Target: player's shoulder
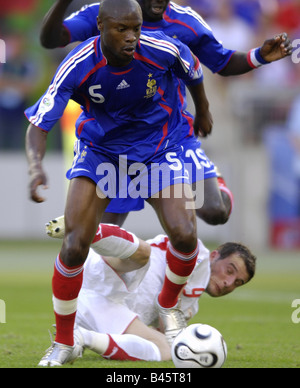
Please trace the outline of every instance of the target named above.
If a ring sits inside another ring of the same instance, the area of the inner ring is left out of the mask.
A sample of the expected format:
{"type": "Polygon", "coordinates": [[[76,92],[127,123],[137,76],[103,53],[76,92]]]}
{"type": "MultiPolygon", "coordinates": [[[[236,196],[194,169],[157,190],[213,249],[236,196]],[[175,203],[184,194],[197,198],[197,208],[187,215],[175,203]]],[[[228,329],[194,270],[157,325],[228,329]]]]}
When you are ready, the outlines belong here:
{"type": "Polygon", "coordinates": [[[95,53],[96,49],[96,40],[100,38],[98,36],[94,36],[80,43],[74,48],[69,53],[66,58],[68,60],[72,59],[77,61],[75,62],[80,63],[80,58],[86,59],[91,55],[95,53]]]}
{"type": "Polygon", "coordinates": [[[166,10],[165,15],[172,18],[175,17],[180,20],[189,20],[196,19],[199,15],[198,13],[189,6],[187,6],[179,5],[173,2],[171,2],[166,10]]]}
{"type": "Polygon", "coordinates": [[[99,13],[100,2],[95,2],[95,3],[84,5],[81,9],[82,11],[86,10],[90,12],[91,13],[96,14],[97,17],[99,13]]]}
{"type": "Polygon", "coordinates": [[[185,26],[189,28],[202,29],[206,29],[212,31],[210,27],[200,14],[194,10],[189,6],[182,6],[177,4],[171,1],[164,15],[172,21],[176,23],[180,22],[181,29],[185,26]]]}
{"type": "Polygon", "coordinates": [[[174,39],[167,35],[162,31],[160,30],[155,30],[153,31],[143,31],[141,34],[140,38],[143,40],[149,40],[154,39],[161,40],[165,40],[169,41],[174,39]]]}
{"type": "Polygon", "coordinates": [[[140,37],[139,44],[137,47],[137,55],[141,54],[140,55],[145,58],[146,57],[150,60],[152,64],[159,64],[158,67],[168,67],[172,62],[173,64],[174,58],[178,58],[178,45],[174,42],[172,42],[172,39],[166,35],[161,31],[152,31],[150,32],[143,32],[140,37]]]}
{"type": "Polygon", "coordinates": [[[178,55],[178,47],[184,45],[182,42],[176,39],[165,34],[163,31],[159,30],[160,31],[152,31],[142,32],[140,37],[140,41],[141,47],[144,46],[151,47],[155,51],[160,51],[166,53],[178,55]]]}
{"type": "Polygon", "coordinates": [[[169,42],[174,42],[174,39],[167,35],[162,31],[144,31],[141,33],[140,40],[141,44],[145,44],[149,45],[152,42],[158,41],[156,42],[162,41],[162,44],[164,41],[169,42]]]}
{"type": "Polygon", "coordinates": [[[99,13],[99,9],[100,3],[98,2],[96,3],[88,4],[83,6],[78,10],[77,11],[72,13],[71,15],[66,18],[66,22],[67,21],[76,17],[79,15],[80,16],[85,16],[92,17],[94,22],[99,13]]]}
{"type": "Polygon", "coordinates": [[[60,65],[59,76],[63,76],[65,79],[69,75],[75,77],[76,81],[78,85],[81,81],[91,69],[93,69],[99,60],[97,53],[97,40],[100,37],[91,37],[85,41],[80,43],[72,50],[68,54],[60,65]]]}

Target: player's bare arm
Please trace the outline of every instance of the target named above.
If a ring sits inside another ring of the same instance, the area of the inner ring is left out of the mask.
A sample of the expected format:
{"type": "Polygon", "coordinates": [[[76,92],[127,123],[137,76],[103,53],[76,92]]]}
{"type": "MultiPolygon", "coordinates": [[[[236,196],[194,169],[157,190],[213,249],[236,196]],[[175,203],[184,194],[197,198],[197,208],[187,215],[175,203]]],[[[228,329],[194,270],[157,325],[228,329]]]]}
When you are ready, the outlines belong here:
{"type": "MultiPolygon", "coordinates": [[[[189,85],[187,86],[192,97],[195,108],[194,128],[194,132],[196,136],[206,137],[211,133],[213,124],[213,119],[211,113],[209,109],[209,102],[207,98],[205,90],[204,83],[202,83],[195,85],[189,85]]],[[[199,61],[196,56],[192,54],[194,58],[196,70],[200,65],[199,61]]]]}
{"type": "Polygon", "coordinates": [[[207,137],[212,131],[213,123],[213,119],[211,113],[209,109],[209,103],[205,92],[204,83],[202,83],[197,85],[189,86],[188,87],[194,103],[195,109],[194,128],[194,132],[196,136],[207,137]]]}
{"type": "MultiPolygon", "coordinates": [[[[269,63],[283,59],[291,55],[293,47],[289,37],[287,33],[281,33],[270,39],[267,39],[259,49],[259,54],[265,63],[269,63]]],[[[221,71],[218,73],[222,76],[232,76],[244,74],[256,68],[249,61],[249,53],[235,52],[232,56],[227,66],[221,71]]]]}
{"type": "Polygon", "coordinates": [[[72,0],[57,0],[45,16],[43,22],[40,34],[40,39],[42,46],[49,49],[59,47],[64,47],[70,43],[70,37],[68,32],[63,25],[64,16],[66,11],[72,0]]]}
{"type": "Polygon", "coordinates": [[[29,168],[29,173],[30,177],[29,184],[30,198],[35,202],[39,203],[45,201],[45,198],[38,194],[38,190],[39,186],[43,186],[45,190],[47,187],[47,178],[42,166],[42,161],[46,151],[47,133],[30,123],[27,130],[25,142],[26,152],[29,168]]]}

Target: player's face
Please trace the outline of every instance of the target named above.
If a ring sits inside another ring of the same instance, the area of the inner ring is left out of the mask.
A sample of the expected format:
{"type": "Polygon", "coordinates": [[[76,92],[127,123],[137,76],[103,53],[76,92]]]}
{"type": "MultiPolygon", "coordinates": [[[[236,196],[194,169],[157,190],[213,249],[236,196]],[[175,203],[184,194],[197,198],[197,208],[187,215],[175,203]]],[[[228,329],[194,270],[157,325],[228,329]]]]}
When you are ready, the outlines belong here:
{"type": "Polygon", "coordinates": [[[139,10],[133,12],[119,17],[113,17],[107,18],[101,23],[98,18],[98,26],[101,36],[101,47],[104,54],[110,65],[118,67],[126,66],[128,64],[132,61],[141,32],[142,21],[142,14],[139,8],[139,10]]]}
{"type": "Polygon", "coordinates": [[[242,258],[237,254],[233,254],[224,259],[220,259],[220,255],[217,251],[213,251],[210,256],[211,266],[211,275],[209,283],[206,291],[210,296],[217,297],[226,295],[233,291],[237,288],[248,282],[249,278],[247,271],[246,266],[242,258]]]}
{"type": "Polygon", "coordinates": [[[137,0],[141,7],[143,12],[143,19],[146,21],[151,22],[155,22],[160,20],[163,18],[163,14],[165,11],[169,3],[169,0],[137,0]]]}

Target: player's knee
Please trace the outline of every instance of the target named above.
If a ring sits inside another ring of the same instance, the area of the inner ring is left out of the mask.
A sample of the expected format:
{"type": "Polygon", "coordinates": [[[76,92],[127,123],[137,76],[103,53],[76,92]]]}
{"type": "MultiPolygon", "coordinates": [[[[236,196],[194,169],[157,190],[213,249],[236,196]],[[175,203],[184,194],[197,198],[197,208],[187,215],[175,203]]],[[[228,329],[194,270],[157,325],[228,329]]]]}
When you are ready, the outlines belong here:
{"type": "Polygon", "coordinates": [[[206,199],[202,207],[196,210],[197,216],[210,225],[221,225],[225,224],[228,220],[230,216],[231,208],[231,202],[227,203],[222,192],[221,196],[211,196],[206,199]]]}
{"type": "Polygon", "coordinates": [[[89,244],[85,242],[74,232],[69,234],[66,234],[64,239],[61,251],[60,256],[65,265],[72,267],[79,265],[82,265],[85,261],[87,257],[89,249],[89,244]]]}
{"type": "Polygon", "coordinates": [[[170,236],[170,240],[174,248],[179,251],[184,252],[190,252],[194,250],[197,245],[197,233],[196,226],[193,221],[186,223],[185,223],[178,226],[171,231],[170,236]]]}
{"type": "Polygon", "coordinates": [[[230,215],[230,211],[228,211],[224,205],[220,205],[216,207],[204,207],[196,211],[197,216],[210,225],[221,225],[225,224],[228,220],[230,215]]]}

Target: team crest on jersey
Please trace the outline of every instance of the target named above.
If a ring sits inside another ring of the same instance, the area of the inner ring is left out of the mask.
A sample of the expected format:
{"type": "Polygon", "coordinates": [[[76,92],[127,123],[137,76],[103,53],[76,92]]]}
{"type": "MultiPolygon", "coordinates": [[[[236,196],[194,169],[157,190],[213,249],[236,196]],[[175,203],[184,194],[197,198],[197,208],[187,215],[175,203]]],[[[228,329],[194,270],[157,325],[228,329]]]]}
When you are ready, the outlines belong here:
{"type": "Polygon", "coordinates": [[[154,96],[156,94],[157,90],[156,80],[152,79],[153,74],[149,74],[148,76],[148,80],[147,85],[148,89],[146,89],[146,94],[145,98],[150,98],[154,96]]]}

